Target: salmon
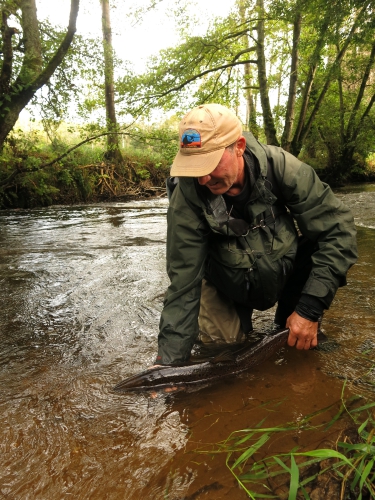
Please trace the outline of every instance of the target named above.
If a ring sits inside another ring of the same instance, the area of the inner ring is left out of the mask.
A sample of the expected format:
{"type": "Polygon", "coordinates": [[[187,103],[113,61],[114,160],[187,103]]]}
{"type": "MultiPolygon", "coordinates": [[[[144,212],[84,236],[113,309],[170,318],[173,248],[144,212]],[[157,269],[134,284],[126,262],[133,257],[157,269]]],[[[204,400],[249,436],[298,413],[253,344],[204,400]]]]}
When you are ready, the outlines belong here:
{"type": "Polygon", "coordinates": [[[118,383],[112,390],[119,392],[137,392],[167,390],[168,391],[186,388],[193,385],[205,384],[227,377],[236,375],[262,363],[284,346],[288,338],[290,330],[286,328],[265,336],[255,343],[246,343],[235,351],[224,351],[213,357],[201,362],[190,362],[182,365],[160,366],[153,367],[130,377],[118,383]]]}

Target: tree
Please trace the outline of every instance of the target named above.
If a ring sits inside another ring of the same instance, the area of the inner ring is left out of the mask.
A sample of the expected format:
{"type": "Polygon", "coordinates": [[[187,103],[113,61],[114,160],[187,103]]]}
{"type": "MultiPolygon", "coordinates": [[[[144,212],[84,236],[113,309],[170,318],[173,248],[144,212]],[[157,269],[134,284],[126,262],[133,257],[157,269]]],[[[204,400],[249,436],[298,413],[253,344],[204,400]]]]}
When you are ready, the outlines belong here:
{"type": "Polygon", "coordinates": [[[249,32],[249,28],[246,23],[241,23],[237,15],[231,15],[226,19],[216,21],[207,31],[206,36],[192,36],[186,35],[180,45],[161,51],[159,55],[152,57],[149,62],[147,70],[143,75],[127,75],[119,83],[119,90],[124,97],[128,105],[128,111],[135,116],[140,112],[156,107],[167,109],[186,109],[198,102],[207,102],[213,100],[236,107],[238,101],[235,68],[257,63],[255,57],[250,57],[257,51],[254,43],[245,47],[244,38],[249,32]]]}
{"type": "MultiPolygon", "coordinates": [[[[244,64],[244,81],[245,85],[242,90],[245,90],[245,95],[247,107],[247,113],[246,122],[248,127],[252,132],[257,139],[259,135],[259,128],[257,123],[256,98],[255,91],[259,90],[259,86],[253,84],[254,78],[253,73],[253,66],[248,62],[244,64]]],[[[241,21],[241,24],[246,25],[246,0],[237,0],[238,9],[241,21]]],[[[243,42],[246,50],[250,48],[250,38],[248,33],[243,34],[243,42]]]]}
{"type": "MultiPolygon", "coordinates": [[[[181,44],[161,52],[159,56],[151,59],[147,72],[143,75],[124,78],[121,91],[130,96],[129,103],[133,113],[154,107],[179,110],[201,103],[215,100],[236,109],[241,99],[245,98],[254,118],[255,103],[249,90],[258,90],[262,109],[264,135],[268,143],[277,145],[280,141],[282,147],[298,156],[319,125],[321,143],[324,131],[320,118],[324,113],[324,102],[336,103],[335,116],[340,113],[339,103],[334,98],[336,91],[332,86],[337,79],[337,74],[347,58],[347,54],[354,52],[359,39],[372,37],[374,18],[372,0],[333,0],[328,4],[323,0],[252,0],[238,0],[236,9],[225,19],[218,19],[210,27],[204,36],[198,37],[185,36],[181,44]],[[244,96],[238,95],[238,73],[236,68],[243,68],[244,96]],[[274,97],[276,92],[278,97],[277,105],[272,105],[270,97],[274,97]]],[[[360,118],[360,106],[353,103],[353,112],[344,141],[353,143],[349,130],[360,132],[364,120],[368,119],[373,103],[368,88],[365,65],[361,66],[359,75],[365,79],[357,86],[363,90],[358,96],[362,103],[368,104],[360,118]]],[[[344,97],[350,92],[348,87],[342,89],[342,101],[349,101],[344,97]]],[[[366,48],[360,49],[371,53],[371,48],[367,40],[366,48]]],[[[351,157],[354,151],[344,150],[351,157]]]]}
{"type": "Polygon", "coordinates": [[[107,132],[115,132],[112,134],[107,135],[107,151],[106,155],[108,159],[114,160],[116,162],[121,162],[122,159],[117,132],[117,123],[115,107],[114,92],[114,65],[113,58],[112,35],[110,17],[110,9],[109,0],[101,0],[102,14],[103,51],[104,55],[105,96],[107,132]]]}
{"type": "Polygon", "coordinates": [[[256,4],[258,20],[256,25],[257,37],[256,49],[257,57],[257,63],[259,87],[261,103],[263,114],[263,121],[267,144],[279,146],[279,142],[276,135],[276,129],[270,103],[268,81],[267,77],[266,64],[265,41],[265,17],[264,0],[256,0],[256,4]]]}
{"type": "Polygon", "coordinates": [[[336,34],[339,34],[341,41],[341,47],[332,61],[326,68],[319,83],[319,89],[312,104],[310,98],[319,59],[321,58],[321,50],[327,43],[327,30],[330,19],[326,14],[323,23],[318,43],[312,56],[312,65],[306,82],[304,88],[305,90],[300,112],[298,122],[292,142],[292,152],[298,156],[315,120],[324,99],[331,84],[335,79],[338,70],[351,43],[355,40],[357,32],[363,21],[371,0],[362,3],[361,9],[357,12],[354,11],[354,19],[351,25],[345,11],[342,11],[342,19],[340,19],[340,27],[336,26],[336,34]],[[308,114],[309,105],[311,102],[310,113],[308,114]]]}
{"type": "Polygon", "coordinates": [[[57,49],[51,56],[45,59],[41,39],[40,27],[38,21],[35,0],[4,0],[1,6],[1,32],[2,36],[0,49],[2,53],[2,57],[0,73],[0,150],[7,136],[13,128],[22,110],[31,100],[37,91],[49,82],[56,69],[62,62],[68,51],[73,39],[76,29],[76,22],[79,6],[79,0],[71,0],[71,5],[69,23],[64,37],[57,49]]]}
{"type": "MultiPolygon", "coordinates": [[[[327,180],[332,183],[339,183],[349,179],[356,163],[363,166],[363,158],[372,151],[375,138],[375,128],[373,118],[371,121],[371,111],[375,102],[375,42],[371,40],[357,40],[355,50],[348,53],[339,68],[336,81],[338,93],[338,98],[334,99],[332,94],[327,100],[322,110],[322,116],[317,119],[319,134],[328,152],[327,173],[327,180]],[[324,123],[324,118],[330,115],[329,125],[324,123]]],[[[340,49],[338,45],[337,49],[338,53],[340,49]]],[[[361,170],[357,168],[358,174],[361,170]]]]}

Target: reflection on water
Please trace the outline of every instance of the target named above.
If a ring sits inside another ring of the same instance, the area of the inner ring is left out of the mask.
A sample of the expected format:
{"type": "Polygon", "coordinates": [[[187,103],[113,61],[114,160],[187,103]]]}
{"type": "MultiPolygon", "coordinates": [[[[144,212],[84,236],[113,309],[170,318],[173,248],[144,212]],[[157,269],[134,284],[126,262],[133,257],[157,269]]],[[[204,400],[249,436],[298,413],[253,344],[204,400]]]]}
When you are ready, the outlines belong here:
{"type": "MultiPolygon", "coordinates": [[[[341,345],[334,353],[300,352],[286,347],[273,359],[253,371],[196,392],[152,399],[145,395],[117,395],[110,388],[120,380],[150,365],[155,357],[158,322],[167,280],[165,269],[166,200],[5,212],[0,213],[0,296],[2,305],[0,319],[0,407],[0,492],[5,498],[60,499],[69,496],[76,499],[118,499],[247,498],[225,467],[225,457],[197,455],[196,449],[224,439],[234,430],[256,425],[266,415],[269,426],[293,420],[340,399],[343,374],[352,381],[353,390],[371,393],[372,369],[371,354],[375,347],[374,321],[375,259],[375,188],[359,191],[346,189],[337,193],[353,210],[358,228],[360,260],[350,273],[347,287],[339,291],[332,309],[326,313],[325,331],[341,345]],[[265,410],[264,404],[271,400],[282,402],[276,411],[265,410]]],[[[303,444],[299,435],[275,441],[268,450],[286,451],[296,445],[317,445],[323,437],[315,432],[303,444]]],[[[256,314],[255,324],[259,329],[270,324],[272,312],[256,314]]]]}

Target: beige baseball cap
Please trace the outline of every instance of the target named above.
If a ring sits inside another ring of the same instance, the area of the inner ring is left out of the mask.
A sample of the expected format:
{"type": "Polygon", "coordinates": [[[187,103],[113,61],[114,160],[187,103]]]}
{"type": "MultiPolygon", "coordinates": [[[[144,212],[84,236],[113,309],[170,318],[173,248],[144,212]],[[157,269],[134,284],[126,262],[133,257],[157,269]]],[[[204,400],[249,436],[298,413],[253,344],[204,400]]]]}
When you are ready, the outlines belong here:
{"type": "Polygon", "coordinates": [[[220,161],[226,147],[234,143],[242,134],[242,124],[235,114],[227,108],[219,104],[206,104],[194,108],[188,113],[184,117],[181,121],[179,127],[180,149],[175,158],[170,171],[171,176],[192,177],[198,177],[207,175],[213,171],[220,161]]]}

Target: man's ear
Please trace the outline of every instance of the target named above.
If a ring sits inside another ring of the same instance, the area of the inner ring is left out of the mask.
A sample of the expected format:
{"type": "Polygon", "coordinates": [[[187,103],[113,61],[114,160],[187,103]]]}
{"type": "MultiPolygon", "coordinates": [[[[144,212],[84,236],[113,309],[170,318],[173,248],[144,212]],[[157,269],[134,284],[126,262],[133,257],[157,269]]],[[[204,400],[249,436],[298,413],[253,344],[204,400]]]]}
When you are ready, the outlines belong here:
{"type": "Polygon", "coordinates": [[[245,150],[246,146],[246,140],[244,136],[242,136],[237,140],[235,148],[236,154],[238,157],[242,156],[245,150]]]}

